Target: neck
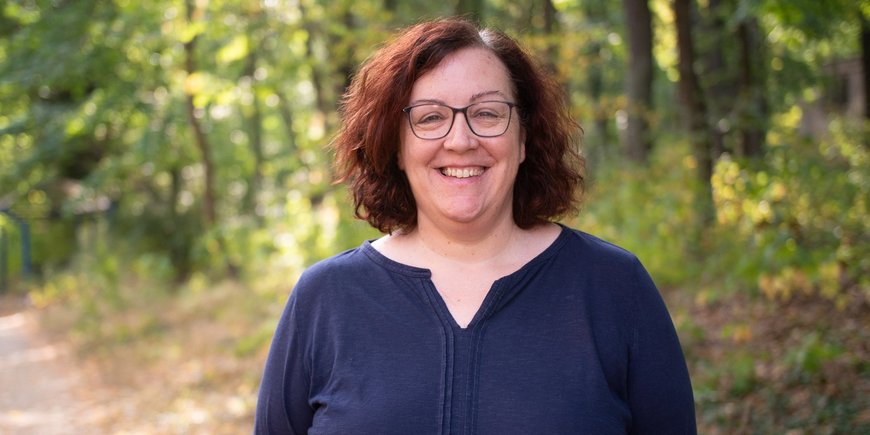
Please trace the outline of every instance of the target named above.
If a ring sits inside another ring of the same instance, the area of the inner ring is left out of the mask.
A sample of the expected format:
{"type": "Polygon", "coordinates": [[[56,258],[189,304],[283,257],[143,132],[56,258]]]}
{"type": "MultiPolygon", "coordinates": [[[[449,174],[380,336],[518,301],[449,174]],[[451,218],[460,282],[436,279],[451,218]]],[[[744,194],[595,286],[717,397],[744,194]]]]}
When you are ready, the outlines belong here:
{"type": "Polygon", "coordinates": [[[416,229],[411,235],[415,237],[421,248],[444,259],[468,263],[478,263],[493,260],[510,254],[512,243],[517,241],[522,230],[514,223],[512,216],[508,215],[494,222],[490,222],[486,225],[458,223],[449,226],[437,225],[425,220],[420,220],[416,229]]]}

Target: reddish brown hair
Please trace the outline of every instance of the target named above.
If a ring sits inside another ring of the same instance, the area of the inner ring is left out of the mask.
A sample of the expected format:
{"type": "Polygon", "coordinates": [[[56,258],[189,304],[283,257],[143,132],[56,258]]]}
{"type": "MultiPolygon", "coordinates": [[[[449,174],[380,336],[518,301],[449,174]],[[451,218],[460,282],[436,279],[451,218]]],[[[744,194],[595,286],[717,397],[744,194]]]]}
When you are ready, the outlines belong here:
{"type": "Polygon", "coordinates": [[[400,170],[397,162],[400,143],[400,122],[404,121],[402,110],[407,103],[415,81],[440,63],[447,56],[463,48],[480,47],[490,50],[506,65],[516,94],[521,125],[526,134],[526,157],[518,170],[513,193],[513,219],[520,228],[529,228],[577,210],[584,184],[583,172],[584,162],[576,147],[581,130],[571,116],[561,87],[544,68],[519,46],[517,42],[500,31],[480,28],[470,22],[459,19],[443,19],[414,25],[406,29],[367,60],[354,77],[342,101],[341,110],[342,125],[333,142],[337,182],[348,182],[354,201],[356,215],[384,233],[413,229],[417,223],[416,204],[405,174],[400,170]]]}

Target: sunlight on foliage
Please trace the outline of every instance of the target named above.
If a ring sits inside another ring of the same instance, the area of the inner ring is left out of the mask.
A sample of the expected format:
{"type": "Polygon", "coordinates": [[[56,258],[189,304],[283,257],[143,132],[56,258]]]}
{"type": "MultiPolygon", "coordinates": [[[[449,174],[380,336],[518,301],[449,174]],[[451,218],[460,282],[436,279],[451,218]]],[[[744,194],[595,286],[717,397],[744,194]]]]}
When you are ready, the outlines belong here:
{"type": "Polygon", "coordinates": [[[737,240],[744,240],[750,248],[727,262],[745,278],[756,281],[761,292],[768,297],[788,299],[797,293],[818,294],[842,306],[849,302],[844,292],[854,285],[865,289],[870,270],[869,249],[870,220],[867,213],[867,199],[870,195],[868,151],[847,124],[833,123],[830,137],[816,144],[795,136],[779,136],[780,140],[793,142],[787,147],[783,144],[771,149],[767,157],[769,164],[763,169],[726,158],[719,161],[713,180],[717,204],[718,233],[737,240]]]}
{"type": "Polygon", "coordinates": [[[684,281],[696,273],[690,255],[691,234],[685,229],[693,227],[696,217],[693,212],[694,192],[686,187],[695,184],[691,164],[673,166],[669,162],[684,151],[685,143],[660,150],[650,168],[614,165],[591,174],[591,183],[585,205],[579,216],[570,223],[581,229],[625,248],[638,256],[659,284],[665,286],[684,281]]]}

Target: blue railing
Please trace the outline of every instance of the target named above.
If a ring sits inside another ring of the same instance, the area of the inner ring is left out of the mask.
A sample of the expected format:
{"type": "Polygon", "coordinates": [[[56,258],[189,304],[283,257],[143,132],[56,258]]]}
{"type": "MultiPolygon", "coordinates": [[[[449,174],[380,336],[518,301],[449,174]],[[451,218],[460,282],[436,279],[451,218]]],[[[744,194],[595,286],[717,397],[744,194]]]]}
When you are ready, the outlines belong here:
{"type": "MultiPolygon", "coordinates": [[[[27,222],[11,210],[7,209],[0,209],[0,214],[5,215],[17,226],[20,237],[21,255],[21,277],[25,279],[29,278],[32,272],[30,228],[27,222]]],[[[2,226],[0,226],[0,293],[7,291],[9,284],[9,260],[10,256],[9,249],[9,236],[2,226]]]]}

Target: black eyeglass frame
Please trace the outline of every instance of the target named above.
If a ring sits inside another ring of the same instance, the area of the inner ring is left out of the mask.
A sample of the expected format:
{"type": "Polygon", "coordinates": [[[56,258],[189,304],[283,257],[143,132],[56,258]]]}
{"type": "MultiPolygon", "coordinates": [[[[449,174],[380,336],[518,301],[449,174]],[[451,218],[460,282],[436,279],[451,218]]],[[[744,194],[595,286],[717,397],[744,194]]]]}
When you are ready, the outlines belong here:
{"type": "Polygon", "coordinates": [[[429,102],[421,103],[403,108],[402,110],[405,114],[412,132],[417,138],[424,140],[437,140],[442,139],[448,135],[454,126],[457,113],[462,113],[470,131],[477,136],[483,138],[489,138],[498,137],[504,135],[509,128],[512,117],[513,109],[520,106],[514,102],[495,100],[488,100],[474,103],[458,108],[435,102],[429,102]],[[509,105],[508,119],[504,131],[499,134],[493,135],[482,135],[477,133],[471,123],[467,114],[467,109],[473,106],[485,103],[503,103],[509,105]],[[450,126],[442,136],[433,138],[421,137],[414,128],[410,115],[410,111],[417,107],[432,105],[446,107],[452,111],[450,126]]]}

